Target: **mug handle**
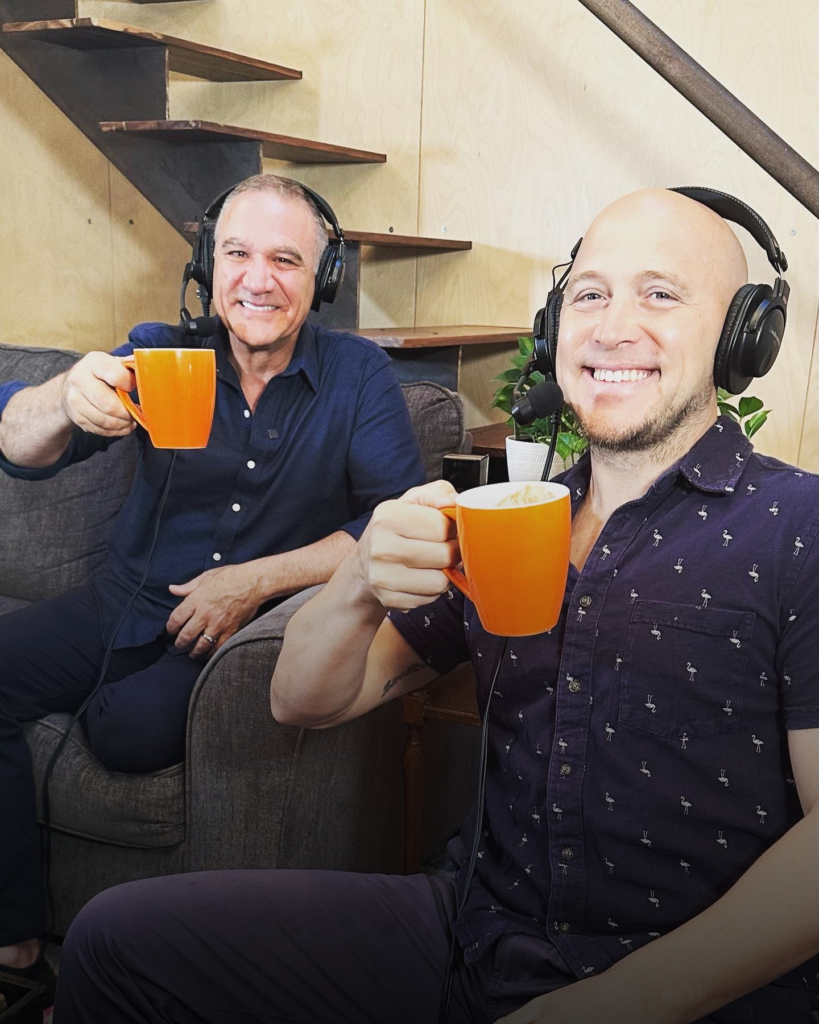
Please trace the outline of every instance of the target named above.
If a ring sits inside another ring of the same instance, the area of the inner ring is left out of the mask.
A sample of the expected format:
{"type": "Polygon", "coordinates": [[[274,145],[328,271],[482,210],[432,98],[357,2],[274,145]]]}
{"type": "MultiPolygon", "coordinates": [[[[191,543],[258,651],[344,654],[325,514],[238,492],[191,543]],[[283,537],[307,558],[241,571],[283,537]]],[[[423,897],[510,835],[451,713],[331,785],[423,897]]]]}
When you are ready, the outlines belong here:
{"type": "MultiPolygon", "coordinates": [[[[473,601],[471,590],[468,582],[464,574],[457,567],[449,567],[442,570],[452,584],[471,601],[473,601]]],[[[439,509],[444,515],[452,521],[456,522],[456,506],[449,506],[439,509]]]]}
{"type": "MultiPolygon", "coordinates": [[[[126,409],[140,426],[147,431],[148,429],[141,407],[132,401],[128,393],[118,388],[117,387],[116,392],[126,409]]],[[[135,361],[132,355],[121,360],[123,366],[128,369],[135,370],[135,361]]]]}

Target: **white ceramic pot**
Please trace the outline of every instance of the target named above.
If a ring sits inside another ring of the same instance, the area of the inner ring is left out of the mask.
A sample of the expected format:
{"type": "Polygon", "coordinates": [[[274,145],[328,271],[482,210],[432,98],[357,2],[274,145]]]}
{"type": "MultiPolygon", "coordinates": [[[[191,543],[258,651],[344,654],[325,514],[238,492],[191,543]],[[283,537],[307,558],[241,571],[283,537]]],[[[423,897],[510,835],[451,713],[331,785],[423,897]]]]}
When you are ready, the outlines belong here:
{"type": "MultiPolygon", "coordinates": [[[[541,479],[549,448],[547,444],[528,441],[520,441],[511,436],[505,439],[508,476],[510,482],[537,481],[541,479]]],[[[562,472],[566,467],[562,459],[556,453],[552,465],[551,478],[562,472]]]]}

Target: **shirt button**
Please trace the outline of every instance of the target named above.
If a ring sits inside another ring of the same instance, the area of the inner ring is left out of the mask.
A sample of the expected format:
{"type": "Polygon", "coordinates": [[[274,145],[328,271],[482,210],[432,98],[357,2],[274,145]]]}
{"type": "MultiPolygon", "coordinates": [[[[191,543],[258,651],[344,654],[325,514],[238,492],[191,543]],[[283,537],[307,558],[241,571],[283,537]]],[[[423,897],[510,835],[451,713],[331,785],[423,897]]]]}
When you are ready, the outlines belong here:
{"type": "Polygon", "coordinates": [[[212,559],[217,562],[221,560],[222,556],[219,552],[215,552],[212,556],[212,559]]]}
{"type": "Polygon", "coordinates": [[[579,692],[581,688],[581,685],[579,681],[573,679],[569,682],[568,687],[571,693],[575,693],[579,692]]]}
{"type": "Polygon", "coordinates": [[[235,512],[239,512],[241,509],[241,505],[238,503],[234,503],[232,506],[232,510],[235,512]]]}
{"type": "Polygon", "coordinates": [[[252,470],[256,467],[256,464],[254,460],[248,460],[246,464],[248,468],[252,470]]]}
{"type": "Polygon", "coordinates": [[[581,607],[586,608],[590,607],[593,601],[592,597],[587,595],[581,597],[579,602],[581,607]]]}
{"type": "Polygon", "coordinates": [[[567,934],[571,931],[570,926],[567,922],[561,922],[558,926],[558,931],[562,934],[567,934]]]}
{"type": "Polygon", "coordinates": [[[567,861],[572,859],[573,855],[573,851],[570,847],[566,847],[561,850],[560,855],[562,859],[567,861]]]}
{"type": "Polygon", "coordinates": [[[560,766],[559,772],[561,776],[567,776],[571,774],[572,769],[570,765],[565,763],[560,766]]]}
{"type": "Polygon", "coordinates": [[[251,415],[249,410],[247,409],[245,409],[243,413],[243,414],[245,418],[249,418],[250,416],[251,415]]]}

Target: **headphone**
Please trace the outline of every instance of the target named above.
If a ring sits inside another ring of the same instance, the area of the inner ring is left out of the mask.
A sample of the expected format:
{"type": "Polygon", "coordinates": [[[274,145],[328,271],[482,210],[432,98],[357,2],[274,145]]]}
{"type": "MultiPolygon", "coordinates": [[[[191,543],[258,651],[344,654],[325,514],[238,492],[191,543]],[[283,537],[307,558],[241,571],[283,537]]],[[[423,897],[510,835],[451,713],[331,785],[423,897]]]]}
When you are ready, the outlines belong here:
{"type": "MultiPolygon", "coordinates": [[[[737,291],[728,308],[715,354],[714,384],[732,394],[742,393],[754,378],[762,377],[771,369],[780,349],[785,326],[790,288],[780,275],[789,268],[787,261],[768,225],[756,212],[740,200],[726,193],[703,187],[681,187],[669,189],[702,204],[724,218],[743,226],[764,250],[777,275],[774,285],[747,283],[737,291]]],[[[534,349],[531,370],[538,370],[545,375],[555,376],[559,320],[565,285],[583,238],[572,249],[569,262],[553,268],[553,286],[548,294],[544,308],[538,311],[534,323],[534,349]],[[566,268],[555,284],[555,270],[566,268]]]]}
{"type": "MultiPolygon", "coordinates": [[[[226,201],[233,191],[233,186],[219,195],[206,209],[193,246],[192,260],[185,266],[180,297],[180,324],[184,333],[191,336],[205,337],[216,333],[220,324],[219,317],[210,316],[210,306],[212,298],[216,223],[226,201]],[[197,291],[205,316],[197,318],[192,317],[185,304],[187,285],[192,279],[198,284],[197,291]]],[[[331,207],[320,195],[301,183],[296,183],[305,200],[331,225],[335,237],[327,245],[322,254],[316,275],[311,310],[318,312],[323,302],[332,304],[344,278],[346,241],[344,234],[331,207]]]]}

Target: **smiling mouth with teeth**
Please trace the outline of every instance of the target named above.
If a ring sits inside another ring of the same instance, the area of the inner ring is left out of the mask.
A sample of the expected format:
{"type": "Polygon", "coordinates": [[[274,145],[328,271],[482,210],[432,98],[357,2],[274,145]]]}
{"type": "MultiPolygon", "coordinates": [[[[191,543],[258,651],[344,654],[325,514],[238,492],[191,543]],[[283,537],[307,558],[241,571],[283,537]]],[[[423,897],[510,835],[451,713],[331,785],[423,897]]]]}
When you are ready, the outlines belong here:
{"type": "Polygon", "coordinates": [[[240,304],[243,308],[255,311],[273,311],[279,308],[273,305],[261,305],[252,303],[245,300],[240,300],[240,304]]]}
{"type": "Polygon", "coordinates": [[[641,381],[652,375],[653,371],[632,368],[612,370],[608,369],[595,368],[592,371],[593,380],[614,383],[641,381]]]}

